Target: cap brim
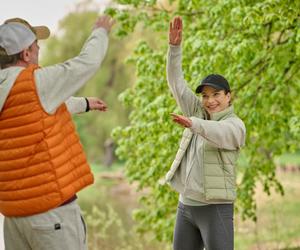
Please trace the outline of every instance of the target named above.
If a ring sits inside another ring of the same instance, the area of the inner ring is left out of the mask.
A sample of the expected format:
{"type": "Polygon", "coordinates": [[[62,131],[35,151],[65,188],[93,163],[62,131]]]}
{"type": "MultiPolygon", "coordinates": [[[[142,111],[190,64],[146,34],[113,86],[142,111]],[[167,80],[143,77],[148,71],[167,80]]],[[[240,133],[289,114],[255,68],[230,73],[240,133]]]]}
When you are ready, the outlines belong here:
{"type": "Polygon", "coordinates": [[[34,30],[36,34],[35,34],[38,40],[42,40],[47,39],[50,35],[50,31],[48,27],[44,26],[32,26],[25,20],[21,18],[15,17],[17,18],[12,18],[8,19],[4,22],[5,24],[8,23],[15,22],[23,24],[31,29],[33,29],[34,30]]]}
{"type": "Polygon", "coordinates": [[[214,88],[218,90],[220,90],[225,89],[221,87],[212,83],[204,83],[202,84],[197,87],[195,92],[197,93],[201,93],[203,89],[204,86],[209,86],[214,88]]]}
{"type": "Polygon", "coordinates": [[[49,31],[48,27],[44,26],[33,26],[35,27],[31,27],[35,30],[37,39],[39,40],[43,40],[48,38],[50,35],[50,29],[49,31]]]}

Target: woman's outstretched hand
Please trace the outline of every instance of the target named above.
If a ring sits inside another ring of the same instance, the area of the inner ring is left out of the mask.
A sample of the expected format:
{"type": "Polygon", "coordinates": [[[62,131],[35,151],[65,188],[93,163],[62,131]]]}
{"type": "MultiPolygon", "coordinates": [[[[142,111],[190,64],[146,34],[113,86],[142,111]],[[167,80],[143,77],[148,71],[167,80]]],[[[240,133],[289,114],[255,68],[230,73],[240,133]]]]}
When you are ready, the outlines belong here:
{"type": "Polygon", "coordinates": [[[190,128],[192,125],[192,120],[184,116],[175,114],[176,113],[171,113],[172,119],[174,122],[186,128],[190,128]]]}
{"type": "Polygon", "coordinates": [[[181,17],[175,17],[173,21],[170,22],[169,33],[169,44],[172,45],[179,46],[181,44],[182,36],[182,27],[183,29],[182,21],[181,17]]]}

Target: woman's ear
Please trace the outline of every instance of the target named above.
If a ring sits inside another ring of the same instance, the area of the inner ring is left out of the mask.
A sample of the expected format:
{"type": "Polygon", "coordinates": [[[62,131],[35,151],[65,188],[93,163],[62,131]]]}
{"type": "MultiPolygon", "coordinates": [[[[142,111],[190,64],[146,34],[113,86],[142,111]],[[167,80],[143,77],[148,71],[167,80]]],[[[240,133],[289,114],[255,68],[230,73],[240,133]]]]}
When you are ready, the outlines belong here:
{"type": "Polygon", "coordinates": [[[231,92],[229,92],[226,94],[229,104],[231,104],[231,92]]]}

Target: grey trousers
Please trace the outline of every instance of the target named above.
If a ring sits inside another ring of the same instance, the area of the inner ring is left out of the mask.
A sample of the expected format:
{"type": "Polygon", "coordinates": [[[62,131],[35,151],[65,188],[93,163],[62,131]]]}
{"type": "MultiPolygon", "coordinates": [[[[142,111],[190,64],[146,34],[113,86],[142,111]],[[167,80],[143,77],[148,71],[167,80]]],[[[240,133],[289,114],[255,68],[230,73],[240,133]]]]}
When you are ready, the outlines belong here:
{"type": "Polygon", "coordinates": [[[86,227],[82,218],[80,209],[75,200],[74,201],[66,205],[50,210],[47,212],[31,216],[21,217],[5,217],[4,222],[4,235],[5,249],[8,250],[87,250],[86,227]]]}
{"type": "Polygon", "coordinates": [[[199,206],[188,206],[179,202],[177,210],[177,218],[174,233],[173,250],[203,250],[204,248],[207,250],[234,250],[233,217],[233,204],[223,204],[199,206]]]}

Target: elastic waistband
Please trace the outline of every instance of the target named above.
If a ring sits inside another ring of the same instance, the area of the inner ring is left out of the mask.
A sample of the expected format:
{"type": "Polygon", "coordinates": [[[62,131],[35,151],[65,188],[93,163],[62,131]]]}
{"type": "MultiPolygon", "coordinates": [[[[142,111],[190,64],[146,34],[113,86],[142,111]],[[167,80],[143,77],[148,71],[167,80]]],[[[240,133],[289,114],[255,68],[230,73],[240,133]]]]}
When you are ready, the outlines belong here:
{"type": "Polygon", "coordinates": [[[68,204],[76,200],[77,199],[77,195],[72,196],[70,199],[69,199],[65,201],[65,202],[60,205],[61,206],[67,205],[68,204]]]}

